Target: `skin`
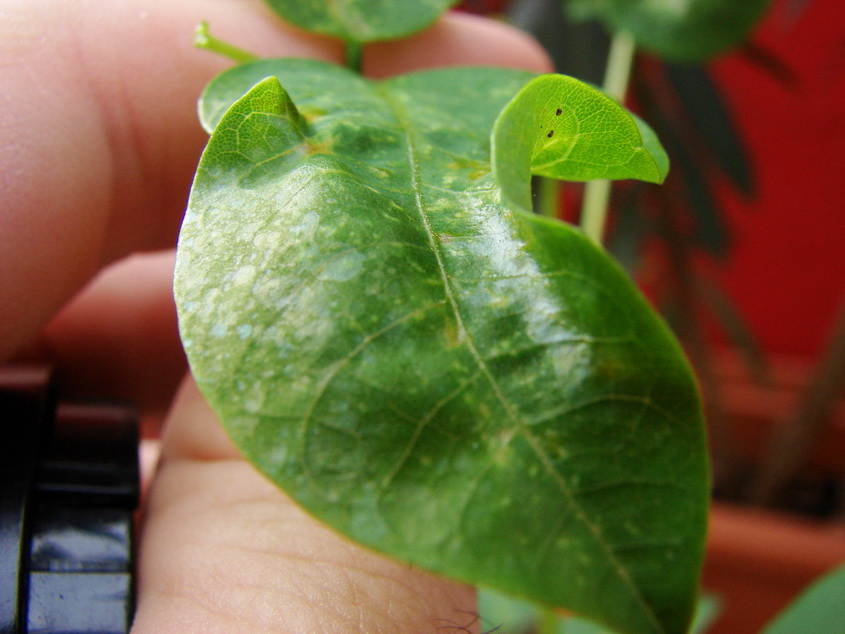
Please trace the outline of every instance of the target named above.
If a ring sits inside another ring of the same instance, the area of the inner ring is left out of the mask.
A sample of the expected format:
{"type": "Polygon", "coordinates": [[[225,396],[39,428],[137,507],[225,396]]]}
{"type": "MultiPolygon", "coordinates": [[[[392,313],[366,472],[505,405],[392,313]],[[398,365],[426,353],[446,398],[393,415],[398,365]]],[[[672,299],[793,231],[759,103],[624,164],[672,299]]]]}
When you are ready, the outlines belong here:
{"type": "MultiPolygon", "coordinates": [[[[195,101],[205,83],[230,62],[192,47],[191,35],[200,19],[208,20],[216,36],[263,56],[307,56],[340,61],[338,44],[282,25],[258,0],[81,1],[0,0],[0,272],[0,361],[50,361],[58,367],[70,395],[130,398],[138,403],[151,433],[162,416],[161,455],[142,512],[136,632],[400,632],[479,631],[473,590],[389,560],[347,542],[308,517],[240,458],[189,377],[181,380],[186,367],[178,339],[171,290],[172,254],[192,175],[206,139],[196,120],[195,101]]],[[[414,69],[460,63],[489,64],[546,70],[550,65],[536,43],[499,23],[452,14],[429,30],[405,41],[372,45],[365,53],[364,72],[377,78],[414,69]]]]}

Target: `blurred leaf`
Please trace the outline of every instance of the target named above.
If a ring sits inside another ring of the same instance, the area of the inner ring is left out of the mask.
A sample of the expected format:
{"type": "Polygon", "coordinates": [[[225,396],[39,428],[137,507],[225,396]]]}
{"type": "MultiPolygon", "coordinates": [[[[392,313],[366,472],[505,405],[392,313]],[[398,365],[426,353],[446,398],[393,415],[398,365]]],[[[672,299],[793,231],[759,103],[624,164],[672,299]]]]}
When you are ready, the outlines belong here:
{"type": "Polygon", "coordinates": [[[766,49],[752,42],[746,42],[742,47],[740,51],[742,57],[785,87],[791,89],[795,89],[799,86],[800,80],[798,74],[783,60],[766,49]]]}
{"type": "Polygon", "coordinates": [[[527,634],[534,631],[540,618],[540,609],[536,604],[485,588],[479,588],[478,593],[478,606],[482,631],[490,631],[499,634],[527,634]]]}
{"type": "Polygon", "coordinates": [[[691,212],[693,222],[691,242],[698,245],[717,258],[724,258],[729,251],[729,231],[712,193],[711,185],[706,176],[706,162],[681,140],[675,127],[667,122],[654,120],[660,127],[660,134],[667,149],[675,163],[673,178],[680,183],[681,198],[671,197],[670,202],[674,213],[691,212]]]}
{"type": "Polygon", "coordinates": [[[687,152],[687,148],[679,145],[674,147],[674,155],[678,164],[684,166],[676,172],[682,181],[686,202],[691,210],[695,224],[693,237],[693,242],[699,245],[714,256],[722,259],[726,257],[730,247],[729,230],[712,191],[713,184],[707,180],[701,165],[697,165],[691,153],[687,152]]]}
{"type": "Polygon", "coordinates": [[[764,634],[841,634],[845,623],[845,565],[827,574],[808,588],[764,629],[764,634]]]}
{"type": "Polygon", "coordinates": [[[700,61],[708,59],[742,43],[769,6],[768,0],[567,0],[565,4],[573,15],[580,18],[593,18],[602,20],[610,30],[621,30],[630,33],[642,48],[651,51],[668,60],[681,61],[700,61]]]}
{"type": "Polygon", "coordinates": [[[704,591],[700,596],[692,626],[690,630],[690,634],[705,634],[716,620],[722,611],[722,602],[718,595],[704,591]]]}
{"type": "Polygon", "coordinates": [[[373,41],[400,38],[419,31],[430,25],[457,0],[415,0],[411,1],[377,0],[264,0],[268,5],[285,20],[307,31],[337,37],[345,41],[363,43],[373,41]]]}
{"type": "Polygon", "coordinates": [[[716,86],[702,66],[666,64],[665,68],[666,76],[679,98],[694,129],[695,135],[713,154],[719,167],[737,188],[746,195],[752,195],[754,188],[753,180],[746,151],[730,113],[716,86]]]}
{"type": "Polygon", "coordinates": [[[613,193],[613,207],[616,211],[608,248],[620,265],[634,278],[641,264],[643,253],[643,242],[647,236],[652,235],[654,229],[644,212],[646,205],[647,190],[648,186],[637,183],[629,187],[615,187],[613,193]]]}
{"type": "MultiPolygon", "coordinates": [[[[721,215],[721,211],[711,191],[712,185],[707,179],[712,160],[708,161],[708,153],[703,149],[695,147],[696,136],[684,127],[683,116],[674,110],[674,94],[667,96],[667,88],[661,72],[657,84],[653,81],[638,83],[635,87],[637,100],[675,163],[670,181],[665,191],[667,200],[672,208],[672,213],[678,215],[690,213],[693,222],[691,234],[684,239],[686,243],[697,244],[715,257],[723,257],[728,253],[730,236],[729,229],[721,215]]],[[[674,222],[671,227],[678,232],[683,223],[674,222]]]]}
{"type": "MultiPolygon", "coordinates": [[[[539,626],[549,614],[535,604],[497,592],[481,588],[478,593],[478,602],[482,631],[499,634],[535,634],[540,630],[539,626]]],[[[704,634],[721,612],[721,603],[716,595],[704,592],[699,598],[690,634],[704,634]]],[[[558,614],[554,629],[555,634],[613,634],[613,630],[608,629],[586,619],[558,614]]]]}
{"type": "Polygon", "coordinates": [[[770,370],[766,359],[765,352],[734,303],[716,282],[705,276],[697,276],[697,293],[702,299],[715,317],[729,339],[739,351],[745,362],[752,377],[761,384],[770,381],[770,370]]]}

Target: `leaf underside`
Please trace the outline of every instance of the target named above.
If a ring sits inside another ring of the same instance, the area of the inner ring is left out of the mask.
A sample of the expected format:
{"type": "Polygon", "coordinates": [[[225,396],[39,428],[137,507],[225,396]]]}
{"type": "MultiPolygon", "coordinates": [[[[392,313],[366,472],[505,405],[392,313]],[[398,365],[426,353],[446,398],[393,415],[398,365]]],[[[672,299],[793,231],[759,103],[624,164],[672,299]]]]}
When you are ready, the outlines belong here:
{"type": "MultiPolygon", "coordinates": [[[[202,118],[213,134],[200,165],[180,238],[175,287],[183,340],[198,384],[244,454],[312,514],[359,542],[421,567],[585,614],[628,632],[684,632],[694,604],[706,522],[707,468],[698,399],[692,376],[670,335],[617,266],[575,229],[521,211],[529,171],[510,162],[537,155],[537,129],[518,133],[505,113],[497,126],[495,171],[491,165],[490,132],[504,106],[533,77],[525,72],[477,68],[429,71],[373,83],[335,66],[307,60],[271,60],[237,67],[214,82],[203,97],[202,118]]],[[[559,121],[556,84],[538,121],[559,121]]],[[[530,83],[513,113],[541,102],[530,83]]],[[[579,114],[575,132],[589,123],[579,114]]]]}

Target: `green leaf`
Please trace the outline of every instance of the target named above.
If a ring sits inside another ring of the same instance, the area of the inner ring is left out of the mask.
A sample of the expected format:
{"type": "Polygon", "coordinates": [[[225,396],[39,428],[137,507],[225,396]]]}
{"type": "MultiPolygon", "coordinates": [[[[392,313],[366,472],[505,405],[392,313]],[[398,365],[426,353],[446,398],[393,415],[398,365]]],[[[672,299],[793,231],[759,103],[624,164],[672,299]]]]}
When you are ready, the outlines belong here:
{"type": "Polygon", "coordinates": [[[809,587],[765,628],[764,634],[793,634],[806,632],[816,634],[839,634],[845,621],[845,565],[828,573],[809,587]]]}
{"type": "Polygon", "coordinates": [[[372,41],[400,38],[422,30],[433,22],[458,0],[417,0],[401,2],[394,0],[264,0],[284,20],[309,31],[340,38],[346,41],[363,43],[372,41]]]}
{"type": "Polygon", "coordinates": [[[573,181],[634,178],[651,182],[662,182],[668,170],[668,158],[654,135],[645,123],[635,119],[612,99],[588,85],[573,78],[561,75],[545,75],[536,78],[526,85],[507,106],[496,121],[493,136],[492,160],[500,184],[506,196],[522,209],[531,209],[529,178],[531,174],[573,181]]]}
{"type": "MultiPolygon", "coordinates": [[[[485,631],[494,632],[498,634],[529,634],[541,632],[551,634],[613,634],[613,632],[591,621],[562,613],[549,612],[532,602],[517,599],[501,593],[482,588],[478,593],[478,605],[480,622],[485,631]]],[[[700,596],[690,634],[705,634],[718,616],[721,609],[720,600],[713,594],[705,593],[700,596]]]]}
{"type": "Polygon", "coordinates": [[[703,61],[738,45],[746,39],[750,31],[767,9],[770,0],[566,0],[565,4],[573,16],[583,18],[594,18],[603,21],[610,30],[628,31],[642,48],[652,51],[669,60],[682,61],[703,61]]]}
{"type": "MultiPolygon", "coordinates": [[[[501,593],[482,588],[478,593],[478,605],[480,621],[484,631],[495,632],[499,634],[530,634],[539,632],[561,634],[612,634],[612,631],[586,619],[564,614],[548,613],[535,603],[517,599],[501,593]],[[550,615],[554,622],[553,627],[548,623],[550,615]],[[548,624],[543,628],[544,620],[548,624]]],[[[702,593],[697,604],[693,623],[690,629],[690,634],[705,634],[721,612],[721,603],[718,597],[710,593],[702,593]]]]}
{"type": "Polygon", "coordinates": [[[373,83],[338,67],[304,59],[254,63],[231,71],[210,88],[205,118],[215,131],[201,160],[180,239],[175,282],[182,336],[197,382],[234,440],[249,460],[317,517],[358,541],[415,565],[556,606],[566,606],[628,632],[683,632],[693,610],[706,523],[707,463],[698,397],[690,371],[669,333],[618,267],[571,226],[532,216],[502,203],[503,195],[491,169],[489,132],[503,107],[532,77],[524,72],[481,68],[429,71],[373,83]],[[235,102],[216,123],[216,107],[235,102]],[[241,99],[242,84],[257,84],[241,99]]]}
{"type": "Polygon", "coordinates": [[[514,598],[504,594],[486,589],[481,589],[477,595],[480,623],[483,631],[496,632],[500,634],[521,634],[536,631],[536,626],[540,619],[540,612],[537,604],[514,598]]]}

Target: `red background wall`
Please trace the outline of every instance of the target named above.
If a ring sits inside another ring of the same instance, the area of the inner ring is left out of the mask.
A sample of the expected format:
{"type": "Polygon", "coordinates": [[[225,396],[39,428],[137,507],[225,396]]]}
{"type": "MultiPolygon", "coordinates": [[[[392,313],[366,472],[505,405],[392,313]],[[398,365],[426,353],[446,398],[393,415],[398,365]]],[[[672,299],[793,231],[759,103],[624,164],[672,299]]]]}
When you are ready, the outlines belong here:
{"type": "Polygon", "coordinates": [[[811,0],[797,19],[790,14],[789,7],[798,4],[793,0],[776,1],[752,41],[782,63],[794,77],[787,85],[740,54],[730,55],[714,63],[714,71],[737,118],[756,171],[758,192],[755,200],[745,201],[728,191],[720,192],[735,239],[728,262],[719,272],[725,288],[768,352],[815,357],[823,346],[845,292],[845,3],[840,0],[811,0]]]}

